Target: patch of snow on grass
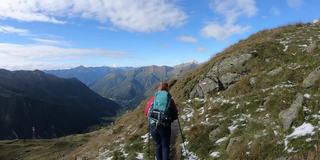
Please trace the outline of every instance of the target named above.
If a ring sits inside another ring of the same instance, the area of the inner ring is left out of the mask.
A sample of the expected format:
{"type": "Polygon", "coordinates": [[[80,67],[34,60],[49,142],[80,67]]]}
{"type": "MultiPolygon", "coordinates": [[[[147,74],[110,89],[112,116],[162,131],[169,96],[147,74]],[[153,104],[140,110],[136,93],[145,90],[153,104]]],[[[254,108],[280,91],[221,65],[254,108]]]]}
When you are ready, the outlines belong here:
{"type": "Polygon", "coordinates": [[[262,92],[266,92],[270,90],[280,89],[285,88],[291,88],[297,86],[293,84],[286,84],[282,83],[284,84],[279,84],[269,88],[262,89],[262,92]]]}
{"type": "Polygon", "coordinates": [[[181,144],[182,150],[182,154],[184,158],[184,160],[199,160],[198,156],[194,153],[188,150],[186,147],[189,143],[187,140],[186,142],[181,144]]]}
{"type": "Polygon", "coordinates": [[[281,40],[280,43],[281,44],[284,46],[283,52],[286,52],[289,46],[288,47],[289,42],[289,38],[286,38],[286,40],[281,40]]]}
{"type": "Polygon", "coordinates": [[[199,115],[205,114],[204,113],[204,107],[200,107],[202,108],[198,109],[198,112],[200,112],[199,115]]]}
{"type": "Polygon", "coordinates": [[[225,137],[218,139],[215,143],[215,144],[219,144],[227,140],[229,138],[226,137],[225,137]]]}
{"type": "Polygon", "coordinates": [[[234,130],[238,128],[238,125],[234,124],[228,127],[228,128],[231,134],[235,131],[234,130]]]}
{"type": "Polygon", "coordinates": [[[145,159],[144,158],[144,157],[143,153],[137,153],[137,155],[136,159],[141,160],[145,159]]]}
{"type": "MultiPolygon", "coordinates": [[[[147,143],[148,141],[149,133],[147,133],[144,135],[140,137],[142,138],[144,143],[147,143]]],[[[151,140],[151,135],[150,138],[151,140]]]]}
{"type": "Polygon", "coordinates": [[[314,134],[314,130],[315,128],[312,124],[308,123],[303,123],[302,125],[294,129],[294,130],[290,135],[286,136],[284,143],[285,145],[285,151],[286,149],[289,153],[288,145],[289,141],[287,140],[292,139],[294,139],[305,136],[309,135],[313,135],[314,134]]]}
{"type": "Polygon", "coordinates": [[[204,102],[207,100],[199,98],[194,98],[195,101],[204,102]]]}
{"type": "Polygon", "coordinates": [[[311,97],[311,95],[307,93],[305,95],[304,93],[304,97],[307,99],[310,99],[311,97]]]}
{"type": "Polygon", "coordinates": [[[258,112],[262,112],[266,110],[265,108],[259,108],[255,111],[258,112]]]}
{"type": "Polygon", "coordinates": [[[220,152],[213,152],[209,155],[213,158],[219,158],[220,156],[220,152]]]}

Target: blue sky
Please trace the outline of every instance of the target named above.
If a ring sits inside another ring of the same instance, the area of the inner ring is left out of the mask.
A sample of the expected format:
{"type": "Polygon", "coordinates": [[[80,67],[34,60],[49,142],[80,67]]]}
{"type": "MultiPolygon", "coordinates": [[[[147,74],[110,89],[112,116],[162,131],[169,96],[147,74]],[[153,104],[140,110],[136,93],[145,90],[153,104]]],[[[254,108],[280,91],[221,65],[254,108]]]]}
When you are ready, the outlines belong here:
{"type": "Polygon", "coordinates": [[[259,31],[268,28],[272,28],[296,22],[311,22],[316,19],[320,18],[320,2],[316,0],[193,0],[46,0],[3,0],[0,4],[0,68],[13,69],[49,69],[68,68],[81,65],[88,66],[133,66],[158,65],[175,65],[195,60],[199,62],[203,62],[208,60],[217,53],[230,45],[259,31]]]}

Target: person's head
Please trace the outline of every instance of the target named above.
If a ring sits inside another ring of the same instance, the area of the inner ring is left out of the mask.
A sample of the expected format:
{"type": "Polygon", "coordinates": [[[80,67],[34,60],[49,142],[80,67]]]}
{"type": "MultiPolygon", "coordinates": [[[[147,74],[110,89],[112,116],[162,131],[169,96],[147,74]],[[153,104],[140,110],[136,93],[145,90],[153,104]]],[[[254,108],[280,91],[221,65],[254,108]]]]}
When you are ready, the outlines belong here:
{"type": "Polygon", "coordinates": [[[169,87],[168,83],[162,82],[159,84],[157,89],[160,91],[160,90],[169,91],[169,87]]]}

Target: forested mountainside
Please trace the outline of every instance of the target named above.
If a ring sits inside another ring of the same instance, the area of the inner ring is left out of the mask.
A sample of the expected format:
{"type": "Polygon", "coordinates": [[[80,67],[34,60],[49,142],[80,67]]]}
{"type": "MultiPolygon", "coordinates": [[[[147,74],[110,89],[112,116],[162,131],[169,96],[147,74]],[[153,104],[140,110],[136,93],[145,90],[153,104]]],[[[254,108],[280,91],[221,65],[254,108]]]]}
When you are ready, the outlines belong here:
{"type": "Polygon", "coordinates": [[[49,70],[45,72],[64,78],[77,78],[88,86],[97,93],[106,98],[111,99],[115,101],[125,107],[124,110],[135,108],[144,99],[149,96],[151,92],[157,83],[176,77],[178,77],[187,72],[191,71],[200,65],[195,62],[188,63],[184,63],[173,67],[165,66],[155,66],[135,67],[86,67],[80,66],[75,68],[62,70],[49,70]]]}
{"type": "Polygon", "coordinates": [[[53,138],[78,133],[82,133],[92,126],[102,123],[110,123],[110,121],[102,118],[109,119],[115,117],[118,111],[121,107],[113,101],[103,98],[91,90],[77,79],[64,79],[53,76],[40,71],[14,71],[0,70],[0,139],[17,139],[34,138],[53,138]]]}

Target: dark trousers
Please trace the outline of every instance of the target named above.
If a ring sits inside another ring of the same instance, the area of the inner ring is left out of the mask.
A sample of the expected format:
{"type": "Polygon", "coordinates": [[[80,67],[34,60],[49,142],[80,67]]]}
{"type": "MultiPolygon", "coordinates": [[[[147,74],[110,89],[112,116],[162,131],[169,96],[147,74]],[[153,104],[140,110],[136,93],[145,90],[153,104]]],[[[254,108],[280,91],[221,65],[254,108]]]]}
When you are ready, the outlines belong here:
{"type": "Polygon", "coordinates": [[[153,127],[151,127],[151,134],[153,139],[155,140],[156,144],[156,154],[157,160],[169,160],[170,148],[170,143],[171,129],[170,125],[165,127],[161,126],[157,127],[159,128],[153,127]]]}

